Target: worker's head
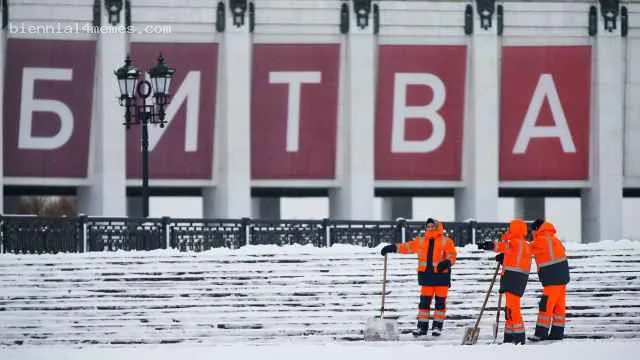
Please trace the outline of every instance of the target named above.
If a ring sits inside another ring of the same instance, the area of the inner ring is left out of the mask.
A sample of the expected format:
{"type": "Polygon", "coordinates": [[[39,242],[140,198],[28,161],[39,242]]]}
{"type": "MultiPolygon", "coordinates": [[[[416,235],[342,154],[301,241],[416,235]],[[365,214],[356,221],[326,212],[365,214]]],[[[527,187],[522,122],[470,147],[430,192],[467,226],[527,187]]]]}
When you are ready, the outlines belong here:
{"type": "Polygon", "coordinates": [[[437,226],[437,221],[432,218],[428,218],[425,224],[426,230],[428,232],[435,231],[437,226]]]}
{"type": "Polygon", "coordinates": [[[531,238],[535,237],[536,233],[544,222],[546,222],[542,219],[539,218],[535,220],[530,224],[531,238]]]}
{"type": "Polygon", "coordinates": [[[516,238],[521,237],[525,237],[527,232],[527,225],[523,220],[519,219],[514,219],[509,223],[509,227],[508,232],[511,237],[515,237],[516,238]]]}
{"type": "Polygon", "coordinates": [[[552,223],[546,220],[544,220],[535,231],[534,236],[535,234],[544,235],[554,235],[557,233],[556,229],[552,223]]]}

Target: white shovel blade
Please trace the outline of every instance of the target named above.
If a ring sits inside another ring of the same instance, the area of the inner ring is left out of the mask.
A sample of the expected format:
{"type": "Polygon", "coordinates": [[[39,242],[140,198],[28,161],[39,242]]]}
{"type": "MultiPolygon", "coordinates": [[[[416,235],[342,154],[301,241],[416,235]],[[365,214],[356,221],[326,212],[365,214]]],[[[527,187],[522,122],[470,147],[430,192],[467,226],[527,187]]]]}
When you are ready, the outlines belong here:
{"type": "Polygon", "coordinates": [[[498,329],[498,325],[494,323],[492,329],[493,338],[492,342],[494,343],[497,342],[498,329]]]}
{"type": "Polygon", "coordinates": [[[465,329],[464,337],[463,335],[462,345],[471,345],[476,344],[479,336],[480,329],[479,327],[475,329],[473,327],[469,327],[465,329]]]}
{"type": "Polygon", "coordinates": [[[366,327],[364,333],[364,341],[392,341],[399,340],[399,334],[397,328],[397,324],[396,320],[390,319],[386,319],[375,317],[367,320],[366,327]]]}

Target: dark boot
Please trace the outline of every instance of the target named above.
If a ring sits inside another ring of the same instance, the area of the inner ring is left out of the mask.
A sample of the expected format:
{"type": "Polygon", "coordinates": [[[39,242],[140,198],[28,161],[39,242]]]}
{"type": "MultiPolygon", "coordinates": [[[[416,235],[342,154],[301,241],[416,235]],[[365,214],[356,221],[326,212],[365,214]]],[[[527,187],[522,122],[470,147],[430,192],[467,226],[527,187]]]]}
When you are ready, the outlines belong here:
{"type": "Polygon", "coordinates": [[[541,326],[536,326],[534,335],[528,338],[530,341],[535,342],[546,340],[548,337],[548,328],[541,326]]]}
{"type": "Polygon", "coordinates": [[[511,333],[504,333],[503,343],[513,343],[513,334],[511,333]]]}
{"type": "Polygon", "coordinates": [[[556,326],[554,324],[551,328],[548,338],[550,340],[562,340],[564,336],[564,327],[560,326],[556,326]]]}
{"type": "Polygon", "coordinates": [[[525,343],[525,333],[516,333],[512,334],[513,343],[515,344],[519,344],[524,345],[525,343]]]}
{"type": "Polygon", "coordinates": [[[432,327],[432,336],[440,336],[441,332],[442,331],[443,323],[438,321],[434,321],[432,327]]]}
{"type": "Polygon", "coordinates": [[[423,336],[428,334],[428,331],[429,325],[428,321],[418,321],[417,325],[417,329],[412,332],[413,335],[417,337],[419,336],[423,336]]]}

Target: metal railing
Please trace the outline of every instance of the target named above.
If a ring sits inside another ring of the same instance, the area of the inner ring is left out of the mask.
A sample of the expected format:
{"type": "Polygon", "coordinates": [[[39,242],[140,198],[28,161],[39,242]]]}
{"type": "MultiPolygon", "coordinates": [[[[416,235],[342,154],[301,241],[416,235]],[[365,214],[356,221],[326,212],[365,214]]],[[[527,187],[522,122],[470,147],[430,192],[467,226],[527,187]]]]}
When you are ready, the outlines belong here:
{"type": "MultiPolygon", "coordinates": [[[[246,218],[238,219],[220,219],[126,218],[89,217],[85,216],[57,218],[15,215],[0,216],[0,253],[38,254],[42,253],[137,250],[174,249],[181,251],[204,251],[214,248],[225,248],[236,249],[246,245],[286,245],[295,244],[325,247],[337,244],[348,244],[374,248],[381,243],[400,243],[411,239],[424,231],[424,222],[414,222],[401,219],[394,221],[353,221],[325,219],[321,220],[254,220],[246,218]]],[[[444,222],[445,233],[459,246],[498,238],[507,227],[507,223],[486,223],[470,221],[466,222],[444,222]]]]}

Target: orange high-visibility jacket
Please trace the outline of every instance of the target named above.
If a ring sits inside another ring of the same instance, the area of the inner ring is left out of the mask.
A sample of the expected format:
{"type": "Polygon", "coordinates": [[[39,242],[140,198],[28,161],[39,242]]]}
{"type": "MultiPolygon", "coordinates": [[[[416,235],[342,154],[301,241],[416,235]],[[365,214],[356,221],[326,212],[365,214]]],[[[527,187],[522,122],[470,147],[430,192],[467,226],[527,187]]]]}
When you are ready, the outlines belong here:
{"type": "Polygon", "coordinates": [[[448,260],[453,264],[455,263],[457,254],[454,243],[449,237],[445,236],[442,224],[437,222],[435,231],[425,232],[422,236],[418,236],[411,240],[405,243],[399,244],[397,248],[399,253],[407,254],[415,252],[418,256],[418,274],[419,284],[427,286],[450,286],[451,272],[445,269],[441,274],[437,270],[437,266],[441,261],[448,260]]]}
{"type": "Polygon", "coordinates": [[[500,241],[495,242],[495,252],[504,253],[503,267],[503,271],[500,283],[500,292],[509,292],[519,296],[523,295],[527,283],[531,265],[531,254],[529,245],[525,239],[527,232],[527,225],[523,220],[516,219],[510,222],[508,231],[504,233],[500,241]]]}
{"type": "Polygon", "coordinates": [[[543,286],[554,285],[566,285],[570,280],[568,260],[567,260],[565,248],[562,243],[557,237],[555,228],[550,222],[544,222],[536,232],[536,235],[530,245],[532,253],[536,261],[539,279],[543,286]]]}

